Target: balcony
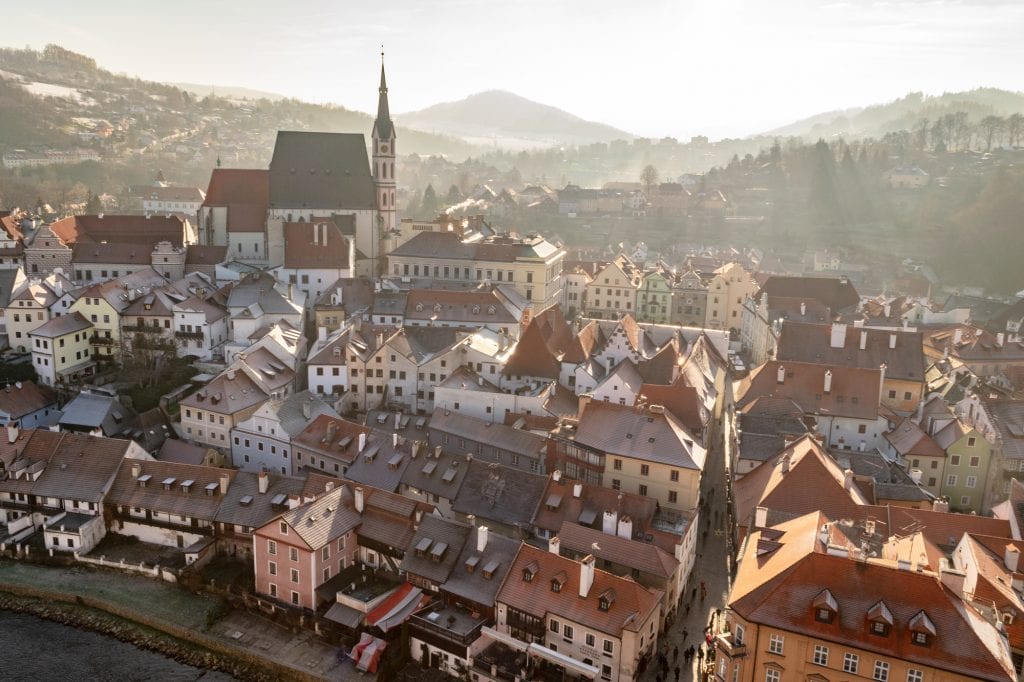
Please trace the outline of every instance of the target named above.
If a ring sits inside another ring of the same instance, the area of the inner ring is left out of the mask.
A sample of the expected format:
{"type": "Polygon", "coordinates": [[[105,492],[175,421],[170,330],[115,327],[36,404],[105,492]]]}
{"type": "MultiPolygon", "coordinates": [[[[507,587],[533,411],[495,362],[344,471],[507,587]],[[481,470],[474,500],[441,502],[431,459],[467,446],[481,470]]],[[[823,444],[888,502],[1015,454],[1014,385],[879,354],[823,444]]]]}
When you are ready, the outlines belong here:
{"type": "Polygon", "coordinates": [[[89,341],[91,344],[111,346],[115,344],[116,340],[112,338],[105,337],[95,334],[89,337],[89,341]]]}
{"type": "Polygon", "coordinates": [[[458,607],[449,606],[440,608],[430,608],[412,616],[409,624],[418,631],[417,636],[421,634],[427,635],[424,640],[434,644],[436,639],[454,644],[463,649],[460,655],[465,655],[464,648],[468,646],[479,637],[480,631],[486,620],[483,616],[458,607]]]}
{"type": "Polygon", "coordinates": [[[201,331],[183,331],[179,330],[174,332],[175,337],[181,339],[202,341],[204,338],[204,333],[201,331]]]}
{"type": "Polygon", "coordinates": [[[732,659],[745,657],[747,654],[747,649],[744,642],[734,642],[734,635],[731,631],[717,634],[715,639],[717,648],[727,657],[732,659]]]}
{"type": "Polygon", "coordinates": [[[126,324],[122,326],[122,331],[125,333],[141,333],[160,334],[166,331],[166,327],[141,324],[132,325],[126,324]]]}

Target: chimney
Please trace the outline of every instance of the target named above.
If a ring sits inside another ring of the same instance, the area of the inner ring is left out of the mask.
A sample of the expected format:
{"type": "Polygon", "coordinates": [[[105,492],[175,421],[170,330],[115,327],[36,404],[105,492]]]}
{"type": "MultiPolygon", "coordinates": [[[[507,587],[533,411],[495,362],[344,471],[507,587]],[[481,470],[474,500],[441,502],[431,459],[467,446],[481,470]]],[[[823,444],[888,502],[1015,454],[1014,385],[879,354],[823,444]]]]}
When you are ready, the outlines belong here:
{"type": "Polygon", "coordinates": [[[909,473],[910,477],[914,484],[920,484],[923,476],[923,471],[918,468],[910,468],[909,473]]]}
{"type": "Polygon", "coordinates": [[[781,473],[784,474],[788,473],[790,471],[791,461],[791,453],[786,452],[783,456],[781,462],[781,473]]]}
{"type": "Polygon", "coordinates": [[[933,501],[933,506],[932,510],[936,512],[949,512],[949,504],[947,498],[939,498],[933,501]]]}
{"type": "Polygon", "coordinates": [[[392,439],[393,443],[392,447],[397,449],[398,445],[399,436],[396,432],[392,434],[393,438],[392,439]]]}
{"type": "Polygon", "coordinates": [[[954,330],[953,339],[953,345],[959,345],[962,341],[963,332],[962,328],[959,327],[954,330]]]}
{"type": "Polygon", "coordinates": [[[357,513],[362,514],[364,507],[364,491],[361,486],[357,486],[354,490],[354,506],[357,513]]]}
{"type": "Polygon", "coordinates": [[[318,343],[322,344],[326,342],[327,338],[327,326],[318,326],[318,343]]]}
{"type": "Polygon", "coordinates": [[[879,395],[879,400],[881,403],[885,383],[886,377],[887,368],[887,364],[883,362],[879,367],[880,372],[879,395]]]}
{"type": "Polygon", "coordinates": [[[232,381],[236,378],[236,373],[234,369],[228,369],[226,375],[227,380],[232,381]]]}
{"type": "Polygon", "coordinates": [[[548,551],[551,553],[556,555],[560,554],[560,539],[556,536],[552,536],[548,541],[548,551]]]}
{"type": "Polygon", "coordinates": [[[8,425],[7,429],[8,433],[8,443],[11,444],[15,443],[18,439],[19,431],[18,427],[13,425],[8,425]]]}
{"type": "Polygon", "coordinates": [[[308,420],[311,418],[312,406],[312,397],[302,402],[302,411],[304,419],[308,420]]]}
{"type": "Polygon", "coordinates": [[[943,557],[939,559],[939,572],[940,582],[958,596],[962,596],[966,575],[963,571],[952,566],[947,558],[943,557]]]}
{"type": "Polygon", "coordinates": [[[401,426],[401,421],[402,413],[396,411],[394,419],[394,427],[397,431],[401,426]]]}
{"type": "Polygon", "coordinates": [[[580,561],[580,576],[579,595],[583,598],[587,597],[593,584],[595,572],[595,560],[592,555],[588,555],[580,561]]]}
{"type": "Polygon", "coordinates": [[[844,472],[844,489],[851,490],[853,486],[854,475],[851,469],[846,469],[844,472]]]}
{"type": "Polygon", "coordinates": [[[477,552],[482,553],[486,548],[488,540],[488,526],[477,526],[477,552]]]}
{"type": "Polygon", "coordinates": [[[1011,544],[1007,544],[1005,548],[1004,557],[1004,561],[1007,571],[1013,573],[1017,571],[1020,557],[1020,550],[1015,546],[1011,544]]]}
{"type": "Polygon", "coordinates": [[[779,365],[777,369],[777,383],[783,384],[785,380],[786,371],[783,365],[779,365]]]}
{"type": "Polygon", "coordinates": [[[883,308],[884,317],[889,319],[891,312],[891,305],[890,303],[886,303],[883,308]]]}
{"type": "Polygon", "coordinates": [[[219,482],[220,492],[222,495],[226,495],[229,485],[230,479],[227,474],[221,474],[219,478],[219,482]]]}
{"type": "Polygon", "coordinates": [[[831,348],[842,348],[845,346],[847,325],[839,323],[834,323],[831,325],[830,344],[831,348]]]}
{"type": "Polygon", "coordinates": [[[260,494],[264,494],[267,492],[269,483],[268,476],[266,470],[261,470],[258,475],[258,489],[260,494]]]}
{"type": "Polygon", "coordinates": [[[1005,339],[1005,332],[999,332],[996,336],[996,345],[1001,348],[1003,347],[1005,339]]]}
{"type": "Polygon", "coordinates": [[[618,521],[617,512],[613,510],[606,510],[603,512],[602,523],[602,533],[609,535],[616,535],[618,521]]]}
{"type": "Polygon", "coordinates": [[[552,480],[556,483],[560,481],[561,475],[561,471],[556,469],[552,473],[552,480]]]}
{"type": "Polygon", "coordinates": [[[582,493],[582,483],[575,483],[573,487],[573,494],[574,498],[580,498],[582,493]]]}
{"type": "Polygon", "coordinates": [[[335,484],[333,481],[329,481],[325,483],[325,492],[330,492],[334,490],[335,484]]]}
{"type": "Polygon", "coordinates": [[[896,347],[897,337],[897,333],[890,333],[889,338],[889,349],[895,349],[896,347]]]}
{"type": "Polygon", "coordinates": [[[862,330],[860,334],[860,350],[866,350],[867,338],[868,335],[866,330],[862,330]]]}
{"type": "Polygon", "coordinates": [[[762,506],[756,507],[754,522],[755,528],[763,528],[767,527],[767,517],[768,509],[762,506]]]}
{"type": "Polygon", "coordinates": [[[416,459],[419,453],[419,450],[421,446],[421,441],[412,441],[411,448],[411,459],[416,459]]]}
{"type": "Polygon", "coordinates": [[[142,467],[140,463],[133,463],[131,467],[131,473],[133,479],[137,479],[141,474],[142,467]]]}
{"type": "Polygon", "coordinates": [[[366,433],[359,433],[358,442],[358,452],[362,452],[365,448],[366,444],[366,433]]]}
{"type": "Polygon", "coordinates": [[[623,515],[619,520],[618,525],[618,537],[623,538],[628,540],[632,539],[632,530],[633,526],[631,518],[627,515],[623,515]]]}
{"type": "Polygon", "coordinates": [[[824,378],[824,393],[828,394],[831,390],[832,378],[832,373],[830,369],[825,371],[824,378]]]}
{"type": "Polygon", "coordinates": [[[802,301],[801,300],[800,307],[800,315],[805,317],[806,313],[806,302],[802,301]]]}

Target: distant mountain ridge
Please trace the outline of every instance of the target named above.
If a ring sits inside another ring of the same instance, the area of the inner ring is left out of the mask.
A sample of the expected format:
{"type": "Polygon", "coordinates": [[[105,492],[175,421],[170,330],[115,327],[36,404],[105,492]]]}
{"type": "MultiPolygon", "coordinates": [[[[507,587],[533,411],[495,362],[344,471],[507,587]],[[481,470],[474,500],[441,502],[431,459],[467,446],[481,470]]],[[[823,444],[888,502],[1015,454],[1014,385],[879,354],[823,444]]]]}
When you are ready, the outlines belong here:
{"type": "Polygon", "coordinates": [[[993,88],[978,88],[970,91],[949,92],[938,95],[929,95],[919,92],[912,92],[899,99],[886,103],[824,112],[766,132],[770,136],[830,137],[834,136],[859,137],[881,137],[887,133],[902,130],[912,130],[922,118],[934,121],[944,115],[962,111],[967,112],[974,122],[988,115],[1004,116],[1017,112],[1024,112],[1024,93],[993,88]]]}
{"type": "Polygon", "coordinates": [[[286,99],[285,95],[277,93],[243,87],[181,82],[169,82],[168,85],[187,91],[200,97],[211,95],[230,98],[255,100],[264,99],[275,101],[286,99]]]}
{"type": "Polygon", "coordinates": [[[394,116],[397,122],[414,129],[457,137],[473,144],[496,143],[507,148],[526,148],[570,144],[581,145],[618,139],[631,140],[635,135],[603,123],[588,121],[556,107],[539,103],[508,91],[492,90],[473,94],[459,101],[441,103],[416,111],[394,116]]]}

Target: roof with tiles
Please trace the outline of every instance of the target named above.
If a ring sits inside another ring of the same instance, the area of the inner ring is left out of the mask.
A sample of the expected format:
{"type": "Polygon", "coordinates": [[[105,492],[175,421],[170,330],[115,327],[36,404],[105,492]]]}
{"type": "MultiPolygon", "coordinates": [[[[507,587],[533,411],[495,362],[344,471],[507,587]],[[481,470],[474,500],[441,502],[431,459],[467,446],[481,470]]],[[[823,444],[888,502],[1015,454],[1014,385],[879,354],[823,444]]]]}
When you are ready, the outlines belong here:
{"type": "Polygon", "coordinates": [[[186,247],[186,258],[185,262],[186,266],[215,265],[226,262],[227,258],[227,246],[193,244],[186,247]]]}
{"type": "Polygon", "coordinates": [[[345,474],[345,478],[391,492],[398,491],[405,469],[410,466],[413,444],[382,431],[371,430],[366,440],[366,445],[352,461],[345,474]]]}
{"type": "Polygon", "coordinates": [[[21,454],[32,460],[48,457],[48,464],[32,488],[32,494],[41,497],[55,497],[96,503],[101,502],[125,456],[133,445],[131,441],[69,432],[35,431],[21,454]]]}
{"type": "Polygon", "coordinates": [[[394,549],[397,554],[404,553],[412,539],[421,516],[429,515],[434,509],[433,505],[415,501],[397,494],[367,486],[364,487],[365,503],[361,524],[358,531],[360,538],[364,538],[394,549]]]}
{"type": "Polygon", "coordinates": [[[760,298],[761,294],[765,293],[769,295],[769,300],[776,297],[815,299],[835,312],[858,304],[861,298],[853,285],[844,278],[786,276],[772,275],[762,286],[756,297],[760,298]]]}
{"type": "Polygon", "coordinates": [[[403,572],[415,575],[442,586],[455,569],[464,546],[469,542],[476,542],[470,537],[474,528],[470,524],[430,515],[424,517],[407,547],[399,568],[403,572]]]}
{"type": "Polygon", "coordinates": [[[820,414],[866,420],[877,419],[882,375],[880,370],[820,365],[793,361],[783,362],[770,360],[743,379],[737,392],[737,408],[742,409],[753,399],[766,396],[789,398],[801,406],[806,414],[820,414]],[[831,382],[830,391],[824,391],[826,372],[831,372],[831,382]],[[780,367],[784,371],[783,382],[778,381],[780,367]]]}
{"type": "Polygon", "coordinates": [[[270,188],[269,193],[270,206],[278,209],[291,208],[302,209],[306,208],[375,209],[375,194],[364,135],[360,133],[335,133],[300,131],[278,131],[272,158],[269,165],[270,188]]]}
{"type": "Polygon", "coordinates": [[[781,361],[797,361],[821,364],[874,369],[885,363],[887,368],[885,377],[917,382],[923,381],[925,365],[922,342],[923,336],[921,332],[893,331],[843,325],[808,324],[790,320],[782,326],[775,358],[781,361]],[[842,345],[834,348],[831,343],[833,328],[841,339],[842,345]],[[861,349],[862,338],[865,346],[861,349]]]}
{"type": "Polygon", "coordinates": [[[525,455],[532,458],[540,456],[544,450],[547,439],[543,436],[524,430],[486,421],[441,408],[435,408],[429,423],[430,431],[436,431],[480,443],[487,443],[513,453],[525,455]]]}
{"type": "Polygon", "coordinates": [[[702,434],[710,414],[704,408],[701,398],[696,388],[677,382],[673,384],[659,384],[645,383],[641,385],[635,402],[650,405],[662,405],[685,425],[688,430],[695,434],[702,434]]]}
{"type": "Polygon", "coordinates": [[[12,384],[8,384],[0,390],[0,411],[8,416],[12,423],[31,413],[52,406],[56,409],[56,395],[50,388],[38,385],[33,381],[23,381],[12,384]]]}
{"type": "Polygon", "coordinates": [[[308,548],[315,551],[358,527],[361,521],[360,514],[347,502],[351,493],[346,486],[339,486],[320,495],[313,501],[283,512],[279,518],[291,528],[308,548]]]}
{"type": "MultiPolygon", "coordinates": [[[[958,545],[968,556],[961,554],[959,548],[954,556],[957,566],[969,569],[964,591],[973,595],[973,600],[987,606],[994,605],[1000,613],[1024,614],[1024,596],[1013,586],[1024,581],[1019,564],[1014,571],[1006,562],[1006,557],[1015,555],[1018,561],[1024,546],[1020,541],[1013,541],[1006,538],[978,535],[967,533],[958,545]]],[[[1004,623],[1011,646],[1016,649],[1024,648],[1024,619],[1015,616],[1010,623],[1004,623]]]]}
{"type": "Polygon", "coordinates": [[[633,581],[598,569],[594,570],[593,582],[585,597],[580,597],[581,566],[579,562],[524,544],[521,548],[497,596],[498,602],[542,619],[552,615],[615,637],[621,637],[623,631],[638,632],[658,613],[662,592],[650,590],[633,581]],[[560,591],[553,591],[551,581],[556,578],[562,580],[560,591]],[[601,609],[602,597],[611,601],[606,610],[601,609]],[[531,580],[524,580],[527,569],[531,569],[531,580]]]}
{"type": "Polygon", "coordinates": [[[287,222],[283,224],[285,257],[284,267],[296,269],[347,269],[351,261],[351,252],[352,244],[333,220],[318,219],[307,222],[287,222]]]}
{"type": "Polygon", "coordinates": [[[404,315],[407,320],[435,320],[464,323],[467,325],[496,324],[500,323],[513,325],[518,322],[518,318],[512,314],[501,299],[492,291],[471,290],[467,291],[423,289],[413,289],[406,297],[404,315]]]}
{"type": "Polygon", "coordinates": [[[178,216],[113,215],[107,214],[74,216],[55,221],[51,226],[53,233],[66,244],[71,245],[81,242],[138,244],[150,246],[158,242],[166,241],[177,247],[182,247],[185,235],[184,220],[178,216]]]}
{"type": "Polygon", "coordinates": [[[550,477],[543,494],[542,504],[537,510],[533,522],[535,527],[556,534],[564,523],[572,522],[590,527],[601,528],[604,511],[613,511],[619,516],[629,516],[632,521],[634,531],[644,532],[651,527],[659,506],[656,499],[632,494],[561,478],[550,477]],[[579,497],[574,493],[579,485],[579,497]]]}
{"type": "Polygon", "coordinates": [[[567,521],[563,523],[557,534],[562,548],[580,555],[592,554],[598,559],[603,560],[645,573],[663,580],[669,580],[675,575],[680,562],[671,554],[656,545],[605,533],[599,530],[567,521]]]}
{"type": "Polygon", "coordinates": [[[188,396],[180,402],[182,407],[203,409],[222,414],[234,414],[259,404],[269,399],[269,395],[244,372],[232,369],[228,369],[220,374],[205,386],[188,396]]]}
{"type": "Polygon", "coordinates": [[[237,169],[215,168],[211,174],[203,207],[250,205],[263,207],[264,219],[266,208],[269,203],[269,171],[262,169],[237,169]]]}
{"type": "Polygon", "coordinates": [[[967,362],[975,363],[988,362],[1016,362],[1024,360],[1024,340],[1010,340],[1005,333],[1001,345],[997,335],[975,326],[965,324],[945,327],[925,332],[923,338],[924,346],[936,355],[944,353],[948,349],[949,356],[967,362]],[[955,344],[958,331],[960,342],[955,344]]]}
{"type": "Polygon", "coordinates": [[[706,453],[696,439],[672,413],[653,405],[643,408],[616,405],[608,402],[590,400],[583,408],[576,431],[575,440],[606,453],[689,469],[703,469],[706,453]]]}
{"type": "Polygon", "coordinates": [[[884,434],[885,438],[896,451],[902,456],[910,456],[945,457],[945,450],[936,443],[921,427],[910,418],[906,418],[891,431],[884,434]]]}
{"type": "Polygon", "coordinates": [[[472,529],[452,570],[442,588],[445,592],[464,600],[468,600],[488,609],[493,608],[497,594],[519,551],[521,541],[484,530],[477,526],[472,529]]]}
{"type": "Polygon", "coordinates": [[[433,448],[424,446],[417,449],[417,456],[404,471],[401,480],[402,485],[439,498],[451,500],[456,497],[469,470],[466,455],[443,450],[439,447],[433,448]]]}
{"type": "Polygon", "coordinates": [[[144,461],[132,460],[124,464],[119,471],[106,501],[111,505],[134,508],[179,516],[185,516],[212,522],[216,520],[222,503],[226,499],[221,492],[221,478],[227,477],[229,493],[231,485],[239,473],[233,470],[163,461],[144,461]]]}
{"type": "Polygon", "coordinates": [[[75,311],[70,313],[53,318],[47,322],[34,329],[30,332],[30,336],[45,338],[55,338],[69,334],[84,331],[92,328],[92,324],[79,312],[75,311]]]}
{"type": "Polygon", "coordinates": [[[547,480],[544,476],[497,464],[471,458],[466,464],[467,471],[452,505],[453,510],[461,514],[474,515],[479,520],[490,520],[517,527],[524,531],[529,528],[542,499],[547,480]]]}
{"type": "Polygon", "coordinates": [[[748,539],[728,607],[749,622],[832,642],[977,679],[1007,681],[1016,679],[1010,652],[996,630],[963,603],[937,579],[935,573],[897,569],[895,562],[875,559],[864,561],[828,554],[818,539],[819,528],[827,520],[816,511],[766,530],[758,530],[748,539]],[[885,636],[871,635],[865,621],[881,602],[892,619],[891,632],[885,636]],[[822,602],[835,613],[832,623],[816,620],[817,602],[822,602]],[[922,628],[930,635],[928,646],[912,643],[911,631],[922,628]]]}
{"type": "Polygon", "coordinates": [[[1018,460],[1024,459],[1024,401],[1017,400],[980,397],[981,404],[989,416],[995,429],[997,429],[1003,458],[1018,460]]]}
{"type": "Polygon", "coordinates": [[[539,377],[551,379],[556,379],[560,376],[561,365],[551,352],[545,339],[542,327],[531,323],[523,331],[520,338],[501,372],[506,376],[539,377]]]}
{"type": "Polygon", "coordinates": [[[806,435],[755,468],[733,484],[737,518],[741,524],[746,524],[758,506],[792,514],[803,514],[820,509],[835,515],[855,514],[857,506],[870,504],[868,499],[854,481],[846,488],[844,472],[830,455],[811,435],[806,435]]]}
{"type": "Polygon", "coordinates": [[[370,434],[370,428],[328,413],[317,416],[299,433],[292,437],[293,448],[301,448],[307,451],[321,454],[348,463],[352,462],[358,453],[358,438],[360,434],[370,434]]]}

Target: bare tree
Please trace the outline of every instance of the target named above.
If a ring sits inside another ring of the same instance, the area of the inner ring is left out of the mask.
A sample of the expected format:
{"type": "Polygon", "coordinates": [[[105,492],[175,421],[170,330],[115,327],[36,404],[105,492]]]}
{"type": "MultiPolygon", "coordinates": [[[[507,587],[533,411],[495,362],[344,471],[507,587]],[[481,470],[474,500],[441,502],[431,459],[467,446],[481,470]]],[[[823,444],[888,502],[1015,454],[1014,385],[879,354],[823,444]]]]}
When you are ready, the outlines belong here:
{"type": "Polygon", "coordinates": [[[983,118],[979,123],[979,127],[986,140],[986,151],[990,151],[995,137],[1004,129],[1006,122],[1001,116],[990,115],[983,118]]]}
{"type": "Polygon", "coordinates": [[[926,118],[921,118],[917,125],[916,134],[916,143],[918,150],[923,151],[927,148],[928,136],[930,128],[930,121],[926,118]]]}
{"type": "Polygon", "coordinates": [[[1008,142],[1010,146],[1019,146],[1022,133],[1024,133],[1024,115],[1018,112],[1010,115],[1006,120],[1006,129],[1008,137],[1008,142]]]}
{"type": "Polygon", "coordinates": [[[958,151],[962,150],[970,147],[971,130],[968,113],[963,111],[958,111],[953,114],[955,122],[954,125],[954,132],[956,140],[956,146],[958,151]]]}

